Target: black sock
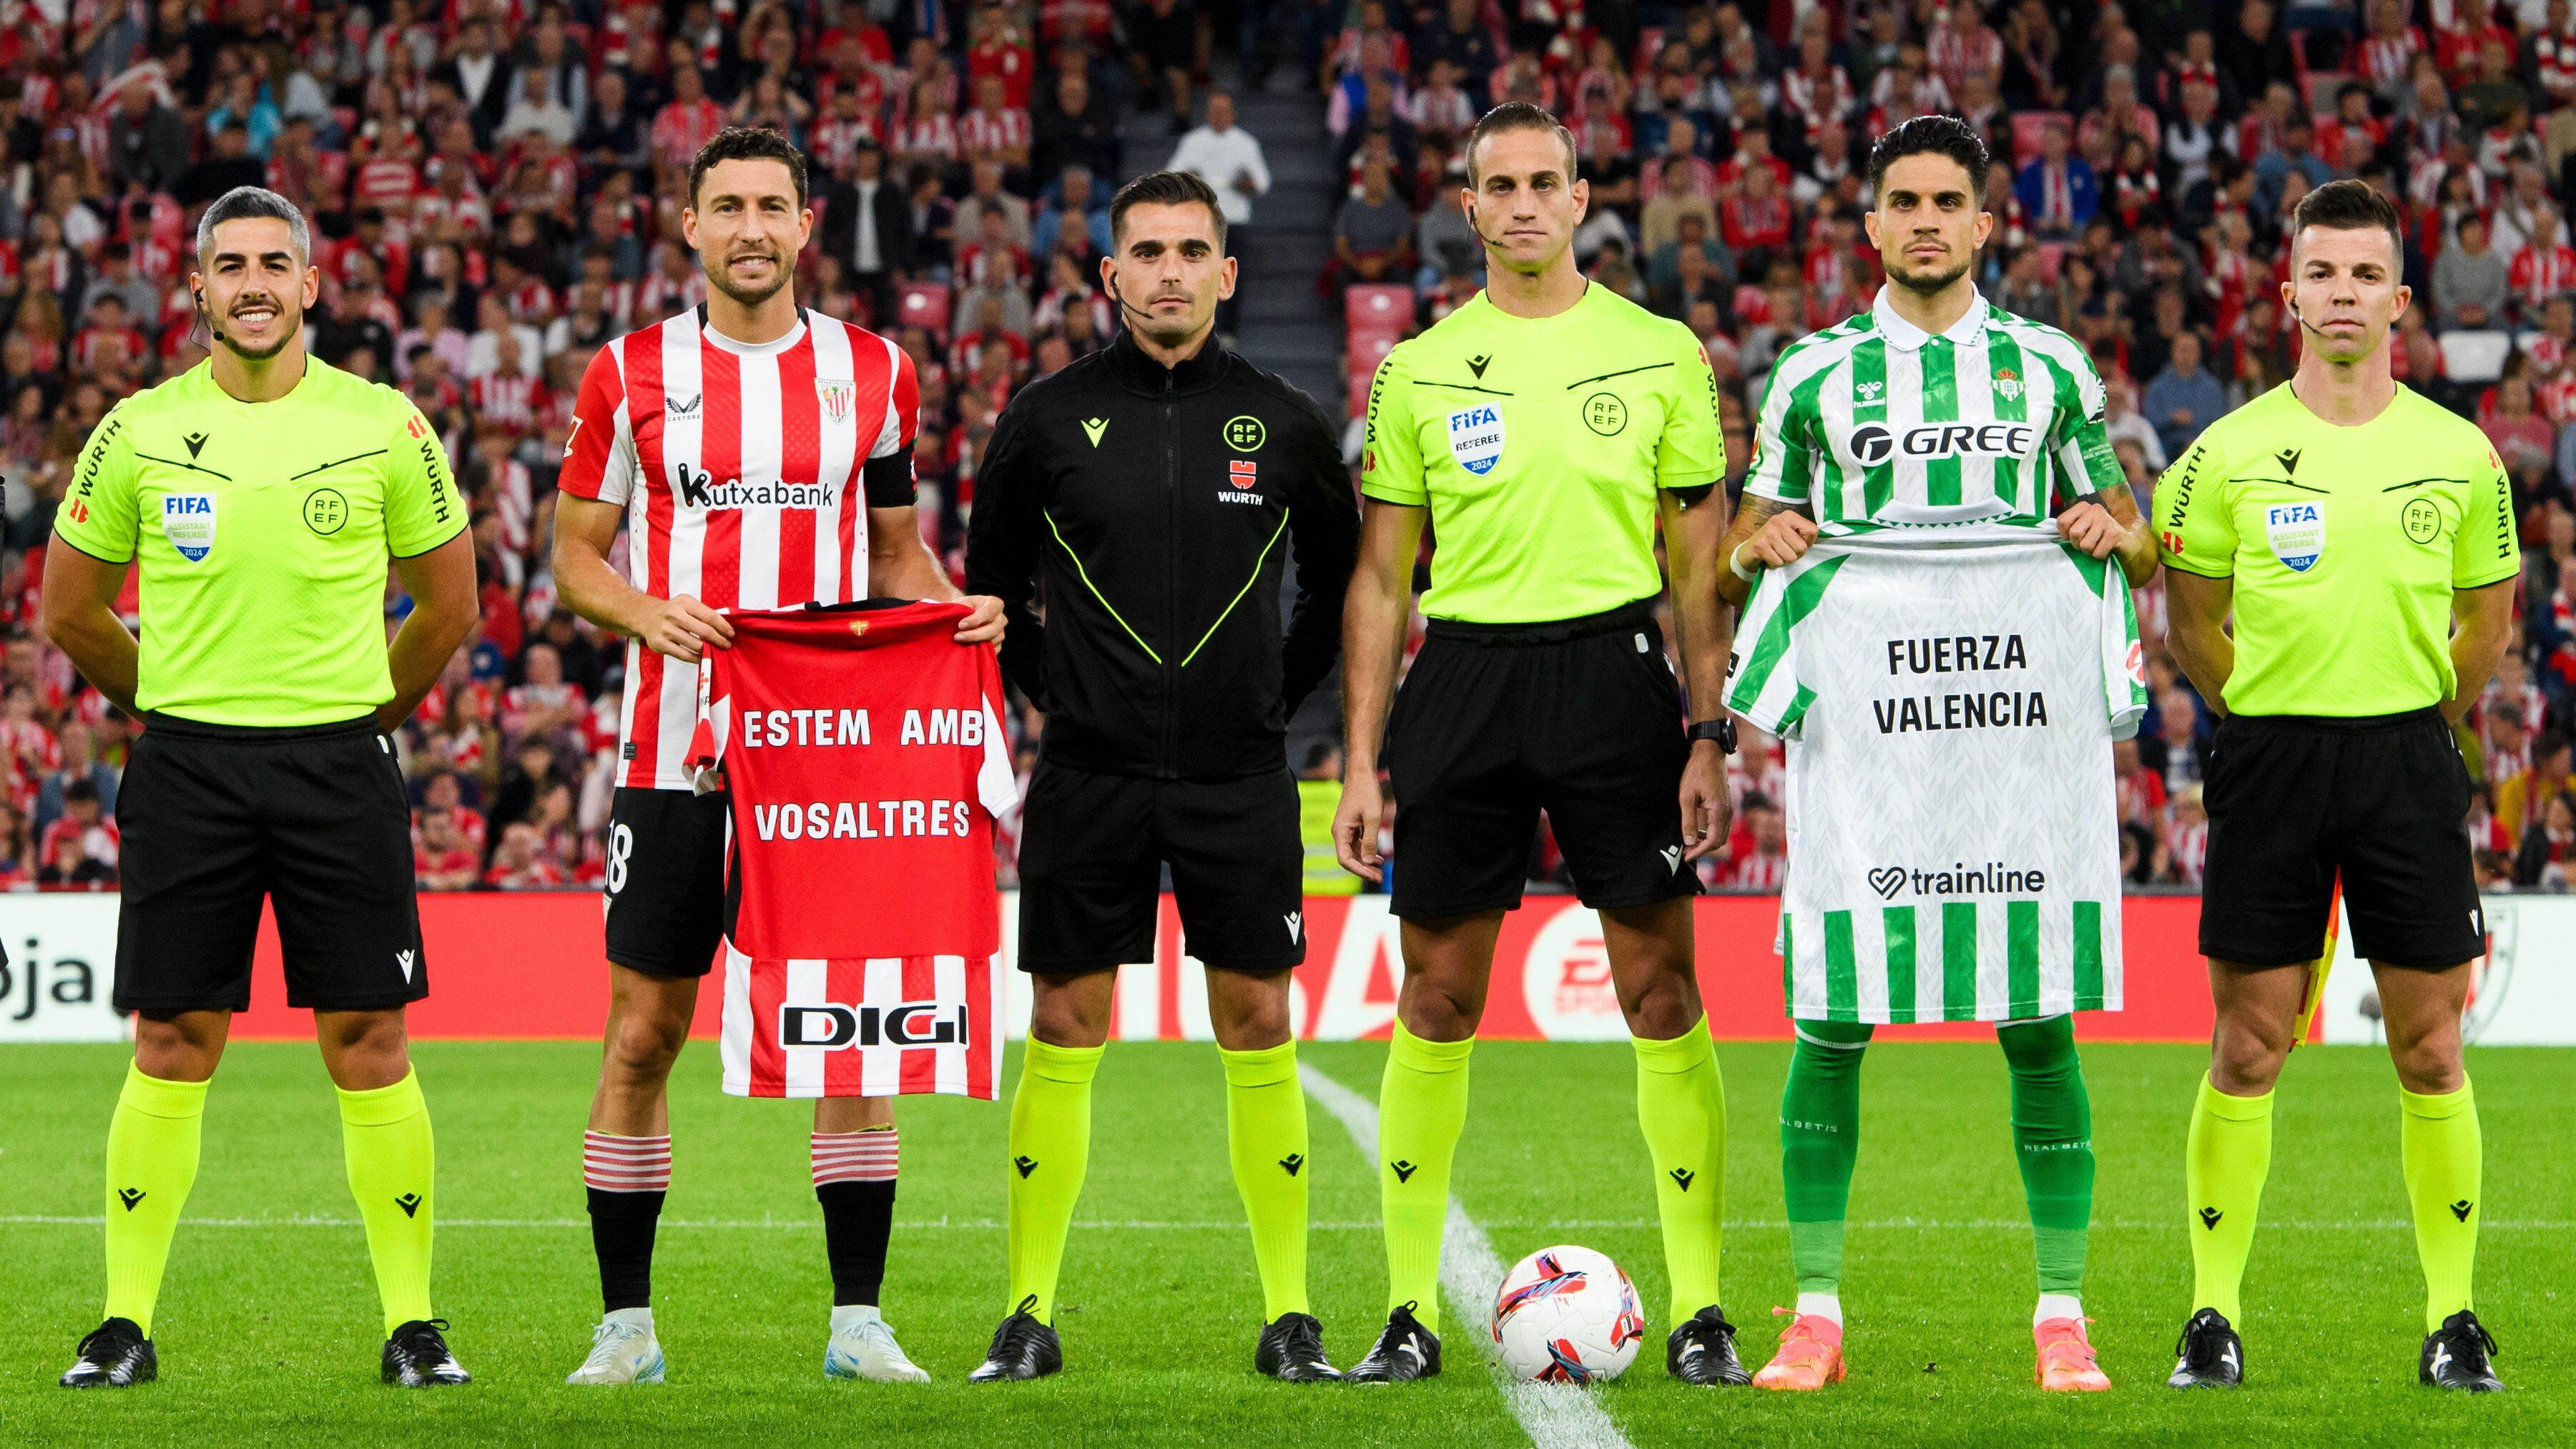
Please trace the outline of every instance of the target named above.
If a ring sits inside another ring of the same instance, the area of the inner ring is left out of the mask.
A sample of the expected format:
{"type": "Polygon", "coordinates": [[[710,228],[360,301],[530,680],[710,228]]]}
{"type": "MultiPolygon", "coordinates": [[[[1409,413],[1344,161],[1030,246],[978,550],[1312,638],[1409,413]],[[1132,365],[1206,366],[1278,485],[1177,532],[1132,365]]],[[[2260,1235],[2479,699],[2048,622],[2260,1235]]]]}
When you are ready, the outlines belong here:
{"type": "Polygon", "coordinates": [[[875,1306],[879,1300],[889,1241],[896,1182],[891,1179],[835,1181],[818,1185],[814,1190],[823,1212],[835,1307],[856,1305],[875,1306]]]}
{"type": "Polygon", "coordinates": [[[651,1265],[658,1218],[666,1191],[606,1191],[592,1186],[586,1189],[605,1311],[650,1307],[651,1265]]]}

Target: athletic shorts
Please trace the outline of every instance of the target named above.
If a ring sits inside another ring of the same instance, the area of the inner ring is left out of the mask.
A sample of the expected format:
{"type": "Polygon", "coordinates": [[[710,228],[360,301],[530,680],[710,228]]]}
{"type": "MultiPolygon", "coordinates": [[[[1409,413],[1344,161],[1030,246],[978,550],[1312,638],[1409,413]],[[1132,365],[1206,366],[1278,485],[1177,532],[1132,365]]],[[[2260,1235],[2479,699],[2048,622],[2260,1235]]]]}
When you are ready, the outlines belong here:
{"type": "Polygon", "coordinates": [[[1082,973],[1153,960],[1161,865],[1168,863],[1188,953],[1210,967],[1255,972],[1283,970],[1303,962],[1302,847],[1295,780],[1285,771],[1224,780],[1167,780],[1092,773],[1040,759],[1023,805],[1020,873],[1018,965],[1033,974],[1082,973]]]}
{"type": "Polygon", "coordinates": [[[728,797],[721,792],[698,796],[686,790],[620,787],[613,794],[605,885],[607,955],[611,963],[661,978],[699,978],[711,972],[728,924],[727,883],[728,797]]]}
{"type": "Polygon", "coordinates": [[[2484,926],[2465,821],[2472,787],[2454,737],[2436,709],[2396,715],[2352,718],[2232,715],[2220,723],[2204,792],[2209,822],[2199,944],[2204,955],[2252,967],[2306,963],[2320,956],[2337,876],[2356,955],[2378,964],[2423,969],[2449,968],[2484,955],[2484,926]]]}
{"type": "Polygon", "coordinates": [[[1539,812],[1544,809],[1583,903],[1594,908],[1637,906],[1698,893],[1696,873],[1683,863],[1678,791],[1688,752],[1680,688],[1666,657],[1650,599],[1596,616],[1553,623],[1495,626],[1435,620],[1396,697],[1385,747],[1394,798],[1392,912],[1406,919],[1439,919],[1514,907],[1520,900],[1539,812]]]}
{"type": "Polygon", "coordinates": [[[309,728],[226,727],[154,714],[132,746],[118,801],[121,891],[114,1006],[125,1013],[247,1009],[253,952],[264,900],[274,903],[290,1007],[331,1011],[393,1009],[428,994],[414,881],[409,806],[399,762],[371,717],[309,728]]]}

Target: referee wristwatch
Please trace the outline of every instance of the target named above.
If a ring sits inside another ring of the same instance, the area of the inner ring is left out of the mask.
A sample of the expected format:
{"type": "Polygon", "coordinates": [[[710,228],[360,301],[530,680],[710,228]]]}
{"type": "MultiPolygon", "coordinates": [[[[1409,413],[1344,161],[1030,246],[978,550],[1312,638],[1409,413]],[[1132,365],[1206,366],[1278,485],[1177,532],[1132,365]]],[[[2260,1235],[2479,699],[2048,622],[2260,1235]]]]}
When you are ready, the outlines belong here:
{"type": "Polygon", "coordinates": [[[1738,751],[1738,736],[1735,721],[1729,713],[1713,720],[1694,722],[1688,728],[1688,740],[1694,744],[1701,741],[1713,741],[1719,745],[1722,754],[1731,756],[1738,751]]]}

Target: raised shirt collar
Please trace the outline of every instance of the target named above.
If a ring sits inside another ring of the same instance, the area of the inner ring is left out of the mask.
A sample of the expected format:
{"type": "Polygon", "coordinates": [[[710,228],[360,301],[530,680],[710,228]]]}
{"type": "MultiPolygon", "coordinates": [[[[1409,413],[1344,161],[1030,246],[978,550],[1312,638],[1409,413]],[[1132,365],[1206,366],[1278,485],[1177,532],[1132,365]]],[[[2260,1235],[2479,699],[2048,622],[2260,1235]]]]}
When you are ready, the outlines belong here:
{"type": "MultiPolygon", "coordinates": [[[[1894,284],[1884,284],[1872,305],[1876,328],[1890,345],[1909,351],[1920,349],[1931,335],[1899,315],[1889,302],[1889,288],[1894,284]]],[[[1972,288],[1971,304],[1962,317],[1941,335],[1956,346],[1984,346],[1988,305],[1983,296],[1972,288]]]]}

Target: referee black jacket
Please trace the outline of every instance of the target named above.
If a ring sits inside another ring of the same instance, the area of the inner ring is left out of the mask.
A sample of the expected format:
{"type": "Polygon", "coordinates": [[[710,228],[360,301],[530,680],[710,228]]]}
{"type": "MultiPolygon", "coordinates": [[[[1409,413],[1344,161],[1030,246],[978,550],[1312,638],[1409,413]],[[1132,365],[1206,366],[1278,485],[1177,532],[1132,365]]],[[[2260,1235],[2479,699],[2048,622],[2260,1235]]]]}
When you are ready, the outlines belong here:
{"type": "Polygon", "coordinates": [[[1021,390],[1001,413],[976,477],[967,558],[967,589],[1004,599],[1009,624],[1000,656],[1005,675],[1047,714],[1042,746],[1046,758],[1082,771],[1158,778],[1228,778],[1285,768],[1285,720],[1328,673],[1337,654],[1344,592],[1355,562],[1358,512],[1331,423],[1306,394],[1209,339],[1198,353],[1167,370],[1122,331],[1112,344],[1021,390]],[[1298,595],[1282,636],[1279,578],[1293,549],[1298,595]]]}

